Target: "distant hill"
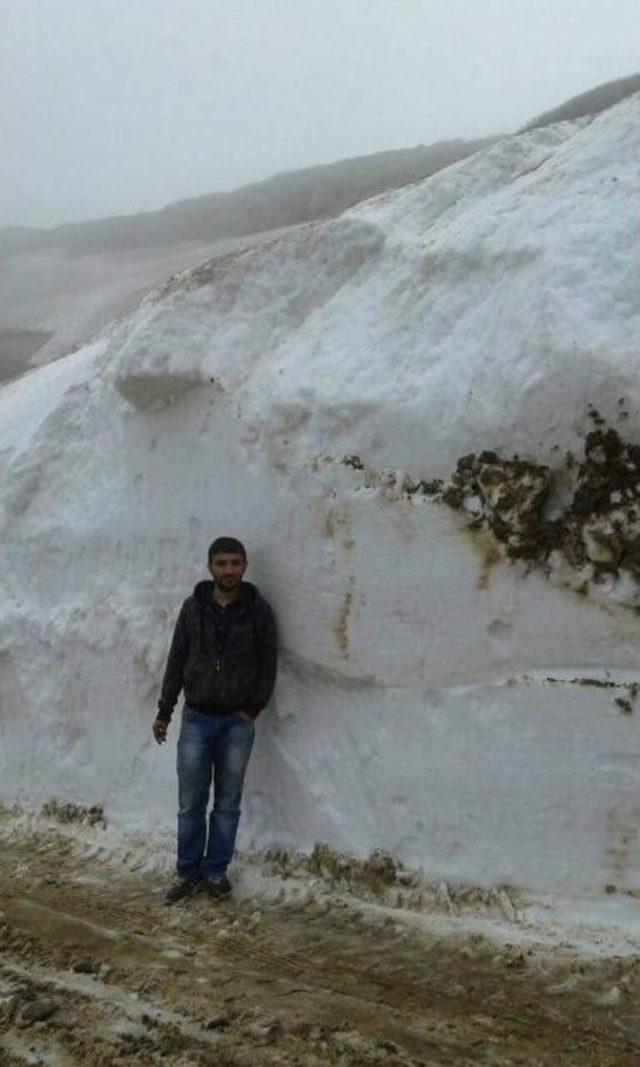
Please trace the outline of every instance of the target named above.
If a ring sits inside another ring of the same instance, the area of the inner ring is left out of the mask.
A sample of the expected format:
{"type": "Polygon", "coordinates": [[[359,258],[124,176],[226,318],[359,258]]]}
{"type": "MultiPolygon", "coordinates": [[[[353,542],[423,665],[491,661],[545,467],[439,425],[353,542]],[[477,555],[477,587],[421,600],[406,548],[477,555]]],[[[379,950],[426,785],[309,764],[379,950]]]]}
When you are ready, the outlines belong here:
{"type": "MultiPolygon", "coordinates": [[[[354,204],[378,193],[418,181],[476,152],[499,138],[495,137],[470,140],[455,139],[406,149],[387,151],[285,173],[227,192],[209,194],[176,202],[156,211],[63,225],[49,229],[22,227],[0,227],[0,254],[46,249],[57,249],[78,254],[165,247],[195,241],[199,243],[263,232],[338,214],[354,204]]],[[[520,132],[602,111],[640,88],[640,75],[632,75],[594,88],[533,119],[520,132]]]]}
{"type": "Polygon", "coordinates": [[[81,223],[68,224],[46,230],[12,226],[0,231],[3,253],[55,248],[78,254],[106,251],[159,247],[191,241],[201,242],[241,236],[288,226],[338,214],[354,204],[375,194],[420,180],[451,164],[472,154],[498,138],[494,137],[474,140],[453,140],[401,150],[388,151],[282,174],[229,192],[215,193],[177,202],[157,211],[81,223]]]}
{"type": "MultiPolygon", "coordinates": [[[[177,271],[270,239],[289,227],[332,216],[369,197],[419,181],[499,140],[499,136],[470,140],[455,139],[406,149],[387,151],[290,172],[228,192],[210,194],[177,202],[157,211],[59,226],[48,230],[21,226],[0,228],[0,256],[4,257],[0,274],[0,382],[15,377],[31,367],[71,352],[101,331],[111,320],[129,312],[149,291],[177,271]]],[[[527,130],[604,110],[640,88],[640,74],[603,84],[534,119],[523,129],[527,130]]]]}
{"type": "Polygon", "coordinates": [[[640,90],[640,73],[603,84],[589,91],[574,97],[557,107],[539,116],[523,127],[520,132],[524,132],[562,121],[575,119],[591,114],[596,114],[612,106],[628,96],[640,90]]]}

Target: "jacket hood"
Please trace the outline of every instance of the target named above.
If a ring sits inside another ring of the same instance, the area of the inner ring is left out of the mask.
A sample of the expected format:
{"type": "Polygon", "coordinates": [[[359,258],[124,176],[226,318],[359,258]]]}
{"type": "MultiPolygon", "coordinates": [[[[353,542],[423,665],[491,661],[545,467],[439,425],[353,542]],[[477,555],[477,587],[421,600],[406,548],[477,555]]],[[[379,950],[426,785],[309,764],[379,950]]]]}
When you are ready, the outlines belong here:
{"type": "MultiPolygon", "coordinates": [[[[203,580],[195,585],[193,595],[197,602],[204,608],[212,608],[214,604],[213,595],[214,594],[215,584],[213,580],[203,580]]],[[[245,609],[253,607],[261,598],[257,588],[253,583],[242,581],[240,585],[240,592],[239,609],[245,609]]]]}

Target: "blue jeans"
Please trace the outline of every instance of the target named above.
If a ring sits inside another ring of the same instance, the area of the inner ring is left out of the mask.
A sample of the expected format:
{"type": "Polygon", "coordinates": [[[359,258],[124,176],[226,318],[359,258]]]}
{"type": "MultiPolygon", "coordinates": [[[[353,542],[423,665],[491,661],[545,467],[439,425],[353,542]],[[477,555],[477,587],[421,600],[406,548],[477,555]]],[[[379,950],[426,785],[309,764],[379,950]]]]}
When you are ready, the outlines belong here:
{"type": "Polygon", "coordinates": [[[177,764],[179,795],[177,869],[182,876],[195,878],[200,875],[212,879],[224,875],[233,855],[240,814],[240,805],[246,769],[254,742],[255,724],[237,713],[208,715],[201,713],[185,704],[177,749],[177,764]],[[206,814],[211,788],[212,770],[214,774],[214,804],[209,816],[208,837],[206,814]]]}

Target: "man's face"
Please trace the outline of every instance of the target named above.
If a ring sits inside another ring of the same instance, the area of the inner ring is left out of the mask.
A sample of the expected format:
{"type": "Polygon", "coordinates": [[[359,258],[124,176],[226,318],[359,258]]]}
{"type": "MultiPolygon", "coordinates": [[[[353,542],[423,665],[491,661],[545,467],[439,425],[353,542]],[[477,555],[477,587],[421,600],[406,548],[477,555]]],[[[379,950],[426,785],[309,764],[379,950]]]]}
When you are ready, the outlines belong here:
{"type": "Polygon", "coordinates": [[[243,555],[238,553],[221,553],[214,556],[208,566],[216,585],[221,591],[230,592],[239,586],[247,566],[247,562],[243,555]]]}

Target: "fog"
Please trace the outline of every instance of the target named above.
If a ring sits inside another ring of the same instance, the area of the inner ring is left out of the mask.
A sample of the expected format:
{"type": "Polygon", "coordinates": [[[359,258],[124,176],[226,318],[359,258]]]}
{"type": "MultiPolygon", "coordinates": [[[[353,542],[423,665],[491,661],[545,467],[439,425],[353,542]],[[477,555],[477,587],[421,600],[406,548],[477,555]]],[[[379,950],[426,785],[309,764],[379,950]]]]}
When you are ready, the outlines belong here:
{"type": "Polygon", "coordinates": [[[537,114],[597,84],[632,72],[636,66],[636,0],[534,0],[274,0],[91,0],[5,0],[3,17],[3,223],[39,226],[153,209],[177,199],[234,187],[283,171],[387,149],[511,131],[537,114]]]}

